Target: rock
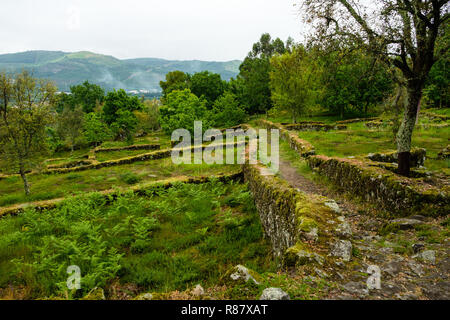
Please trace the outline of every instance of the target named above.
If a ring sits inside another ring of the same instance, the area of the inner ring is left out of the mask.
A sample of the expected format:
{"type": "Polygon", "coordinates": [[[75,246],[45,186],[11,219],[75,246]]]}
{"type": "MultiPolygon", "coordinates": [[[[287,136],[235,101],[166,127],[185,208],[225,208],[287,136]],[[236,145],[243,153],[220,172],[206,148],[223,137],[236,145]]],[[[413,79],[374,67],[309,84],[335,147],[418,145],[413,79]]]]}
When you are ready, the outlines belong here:
{"type": "Polygon", "coordinates": [[[340,237],[346,239],[348,239],[352,237],[352,234],[353,236],[352,230],[348,222],[343,222],[343,223],[339,225],[336,229],[336,234],[340,237]]]}
{"type": "Polygon", "coordinates": [[[436,283],[426,286],[423,290],[425,294],[429,299],[434,300],[450,300],[450,282],[448,281],[441,281],[436,283]]]}
{"type": "Polygon", "coordinates": [[[382,269],[383,271],[393,277],[397,275],[400,271],[402,267],[401,262],[396,261],[392,261],[383,266],[382,269]]]}
{"type": "Polygon", "coordinates": [[[319,277],[322,278],[328,278],[328,274],[325,272],[317,268],[314,269],[314,270],[319,277]]]}
{"type": "Polygon", "coordinates": [[[290,300],[290,298],[288,294],[281,289],[279,288],[266,288],[262,293],[260,300],[290,300]]]}
{"type": "Polygon", "coordinates": [[[95,287],[97,288],[92,289],[86,296],[80,299],[81,300],[106,300],[103,289],[101,288],[99,288],[95,287]]]}
{"type": "Polygon", "coordinates": [[[412,247],[413,250],[416,254],[421,251],[425,248],[425,245],[420,243],[416,243],[418,244],[413,244],[412,247]]]}
{"type": "Polygon", "coordinates": [[[331,251],[331,255],[338,257],[345,261],[350,261],[352,256],[352,244],[350,241],[346,240],[339,240],[333,244],[331,251]]]}
{"type": "Polygon", "coordinates": [[[425,271],[424,273],[423,267],[419,264],[413,261],[409,261],[408,264],[409,267],[414,274],[420,277],[424,275],[425,271]]]}
{"type": "Polygon", "coordinates": [[[424,221],[427,219],[423,216],[421,215],[413,215],[415,216],[410,216],[409,219],[424,221]]]}
{"type": "Polygon", "coordinates": [[[309,251],[300,244],[297,244],[286,251],[284,258],[284,264],[287,266],[296,266],[317,263],[321,266],[324,262],[324,258],[318,254],[309,251]]]}
{"type": "Polygon", "coordinates": [[[422,252],[417,255],[413,256],[413,258],[418,258],[423,261],[428,263],[435,264],[436,262],[436,252],[433,250],[428,250],[422,252]]]}
{"type": "Polygon", "coordinates": [[[328,207],[333,211],[338,214],[341,214],[342,211],[338,204],[333,200],[329,200],[324,203],[324,205],[328,207]]]}
{"type": "Polygon", "coordinates": [[[256,273],[241,265],[236,265],[229,273],[229,278],[234,282],[241,282],[246,283],[250,281],[254,282],[254,284],[259,285],[260,283],[255,279],[256,275],[256,273]]]}
{"type": "Polygon", "coordinates": [[[358,282],[349,282],[343,286],[343,289],[347,291],[352,294],[357,295],[360,297],[364,297],[368,295],[369,293],[369,291],[366,284],[358,282]]]}
{"type": "Polygon", "coordinates": [[[204,295],[205,292],[203,288],[199,283],[192,291],[192,294],[195,296],[200,296],[204,295]]]}
{"type": "Polygon", "coordinates": [[[424,224],[424,222],[420,220],[415,219],[404,218],[400,219],[392,220],[391,223],[395,224],[400,230],[404,230],[413,229],[415,226],[424,224]]]}
{"type": "Polygon", "coordinates": [[[134,300],[142,300],[140,301],[147,300],[153,300],[153,294],[149,293],[143,293],[145,294],[141,294],[134,298],[134,300]]]}

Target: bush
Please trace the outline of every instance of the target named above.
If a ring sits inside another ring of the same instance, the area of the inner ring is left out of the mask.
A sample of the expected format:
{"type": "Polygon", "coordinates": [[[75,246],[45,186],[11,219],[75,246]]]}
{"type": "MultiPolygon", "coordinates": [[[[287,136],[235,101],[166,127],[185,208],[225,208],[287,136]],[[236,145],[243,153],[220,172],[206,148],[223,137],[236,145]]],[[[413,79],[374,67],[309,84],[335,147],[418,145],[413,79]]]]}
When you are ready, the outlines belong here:
{"type": "Polygon", "coordinates": [[[140,182],[141,178],[139,177],[135,174],[131,172],[126,172],[128,173],[125,173],[120,176],[120,180],[130,185],[136,184],[136,183],[140,182]]]}
{"type": "Polygon", "coordinates": [[[247,115],[243,108],[239,104],[238,100],[234,94],[226,92],[223,96],[216,100],[213,107],[211,114],[211,119],[213,119],[214,125],[217,127],[229,128],[242,123],[246,120],[247,115]]]}

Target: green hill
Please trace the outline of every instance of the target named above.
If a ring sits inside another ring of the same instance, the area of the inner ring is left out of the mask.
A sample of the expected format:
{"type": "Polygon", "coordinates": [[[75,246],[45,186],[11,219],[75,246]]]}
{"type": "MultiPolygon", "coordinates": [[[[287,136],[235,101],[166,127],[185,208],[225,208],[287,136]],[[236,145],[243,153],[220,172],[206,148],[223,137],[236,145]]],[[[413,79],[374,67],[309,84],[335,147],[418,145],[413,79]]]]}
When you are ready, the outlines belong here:
{"type": "Polygon", "coordinates": [[[180,70],[189,73],[193,73],[207,70],[221,75],[223,79],[228,80],[239,73],[239,66],[241,62],[237,60],[226,62],[186,61],[174,61],[152,58],[120,60],[111,56],[102,55],[89,52],[83,52],[69,53],[57,51],[30,51],[26,52],[0,55],[0,71],[19,72],[23,69],[32,71],[35,77],[53,79],[61,91],[68,91],[72,85],[78,84],[87,80],[100,85],[108,90],[122,88],[128,90],[148,90],[152,92],[160,91],[159,82],[164,79],[166,74],[171,71],[180,70]]]}

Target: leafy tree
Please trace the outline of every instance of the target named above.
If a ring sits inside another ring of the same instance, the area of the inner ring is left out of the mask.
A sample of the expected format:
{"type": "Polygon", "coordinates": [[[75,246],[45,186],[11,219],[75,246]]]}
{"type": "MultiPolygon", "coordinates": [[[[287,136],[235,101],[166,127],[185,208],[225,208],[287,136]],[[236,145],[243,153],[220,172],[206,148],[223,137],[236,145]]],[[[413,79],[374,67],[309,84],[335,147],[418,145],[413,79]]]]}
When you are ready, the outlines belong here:
{"type": "Polygon", "coordinates": [[[218,127],[227,128],[243,123],[246,119],[247,115],[244,109],[240,106],[238,101],[235,95],[227,91],[223,96],[216,100],[212,109],[211,114],[211,120],[213,118],[214,126],[218,127]]]}
{"type": "Polygon", "coordinates": [[[28,72],[25,71],[12,77],[5,74],[0,74],[0,158],[1,156],[12,170],[18,171],[23,181],[26,195],[30,195],[30,187],[26,175],[27,170],[29,170],[40,162],[40,157],[48,152],[47,138],[46,133],[46,126],[50,124],[53,118],[52,105],[56,88],[52,83],[45,80],[39,80],[32,77],[28,72]]]}
{"type": "Polygon", "coordinates": [[[142,110],[143,106],[141,102],[138,97],[134,96],[134,97],[129,96],[123,89],[117,91],[115,90],[108,93],[105,99],[105,102],[103,107],[103,111],[105,122],[110,125],[117,121],[119,116],[118,111],[121,110],[127,110],[131,112],[136,111],[142,110]]]}
{"type": "Polygon", "coordinates": [[[245,59],[240,68],[240,73],[238,77],[242,79],[243,87],[243,91],[241,103],[247,107],[247,111],[251,114],[262,113],[272,108],[272,104],[270,86],[270,78],[269,74],[270,70],[270,58],[276,54],[282,54],[289,50],[292,40],[289,39],[286,46],[279,38],[273,40],[269,34],[263,34],[259,42],[255,43],[252,50],[245,59]]]}
{"type": "Polygon", "coordinates": [[[436,46],[438,51],[443,51],[443,55],[433,66],[430,71],[429,76],[424,91],[424,95],[428,104],[433,107],[440,108],[449,107],[450,101],[450,52],[448,49],[450,46],[450,25],[446,24],[437,40],[436,46]]]}
{"type": "Polygon", "coordinates": [[[111,133],[109,128],[106,123],[103,122],[100,114],[96,113],[90,113],[84,115],[83,128],[84,126],[84,135],[86,140],[89,144],[93,144],[97,146],[111,137],[111,133]]]}
{"type": "Polygon", "coordinates": [[[117,117],[116,121],[112,124],[111,128],[115,134],[115,136],[122,140],[126,139],[129,143],[133,143],[133,137],[138,121],[135,115],[130,111],[125,109],[121,109],[117,111],[117,117]]]}
{"type": "Polygon", "coordinates": [[[161,89],[162,87],[163,94],[163,98],[167,97],[167,95],[173,91],[177,90],[181,90],[188,89],[189,87],[189,75],[181,71],[174,71],[166,74],[166,81],[161,81],[160,84],[161,89]]]}
{"type": "Polygon", "coordinates": [[[63,140],[67,140],[73,153],[75,146],[79,140],[83,135],[83,124],[84,116],[82,107],[78,106],[73,109],[69,108],[65,108],[62,113],[58,115],[57,120],[57,130],[58,134],[63,140]]]}
{"type": "Polygon", "coordinates": [[[144,105],[142,111],[135,111],[134,113],[138,121],[137,130],[144,133],[148,133],[160,129],[159,118],[159,114],[160,102],[155,99],[153,100],[145,100],[144,105]]]}
{"type": "Polygon", "coordinates": [[[73,107],[81,105],[84,112],[87,113],[93,112],[97,104],[102,103],[105,97],[105,93],[103,89],[99,86],[95,84],[90,84],[87,80],[83,84],[71,87],[72,99],[73,107]]]}
{"type": "Polygon", "coordinates": [[[283,55],[275,56],[271,59],[272,70],[270,74],[272,93],[272,99],[276,108],[281,109],[286,108],[291,112],[294,124],[298,116],[305,114],[308,110],[315,102],[320,93],[319,88],[319,77],[317,76],[320,72],[313,56],[305,50],[301,45],[292,50],[292,52],[287,52],[283,55]]]}
{"type": "Polygon", "coordinates": [[[312,23],[317,31],[316,37],[318,41],[327,41],[331,39],[355,43],[364,48],[368,53],[378,57],[390,68],[394,67],[401,71],[404,79],[397,79],[407,88],[408,96],[408,101],[404,109],[404,116],[396,138],[399,157],[399,173],[406,176],[410,175],[410,155],[412,134],[414,129],[425,84],[430,71],[436,61],[440,59],[448,48],[436,48],[436,39],[450,17],[448,0],[373,0],[370,6],[365,6],[364,1],[348,0],[304,0],[304,12],[306,21],[312,23]]]}
{"type": "Polygon", "coordinates": [[[383,64],[372,56],[368,56],[360,50],[351,47],[343,48],[342,47],[335,50],[328,48],[320,53],[319,58],[323,66],[322,79],[324,89],[323,103],[330,111],[343,117],[347,114],[354,116],[367,115],[369,106],[380,103],[389,96],[393,89],[392,79],[389,72],[383,64]]]}
{"type": "Polygon", "coordinates": [[[162,129],[167,133],[171,134],[175,129],[186,129],[193,133],[194,131],[194,121],[203,121],[203,129],[208,129],[210,122],[208,119],[208,115],[205,101],[200,99],[188,89],[180,91],[176,90],[168,94],[164,104],[160,109],[160,121],[162,129]]]}
{"type": "Polygon", "coordinates": [[[191,92],[200,98],[205,98],[209,107],[213,105],[216,100],[223,94],[226,88],[226,82],[222,80],[219,74],[212,73],[208,71],[196,73],[190,78],[190,86],[191,92]]]}

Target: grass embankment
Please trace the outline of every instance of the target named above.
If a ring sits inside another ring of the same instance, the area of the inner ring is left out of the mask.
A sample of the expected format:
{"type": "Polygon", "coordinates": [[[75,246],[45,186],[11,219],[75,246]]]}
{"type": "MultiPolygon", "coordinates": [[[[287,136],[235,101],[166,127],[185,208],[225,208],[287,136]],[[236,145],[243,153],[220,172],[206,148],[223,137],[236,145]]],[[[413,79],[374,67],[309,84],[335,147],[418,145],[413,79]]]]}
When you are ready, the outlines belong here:
{"type": "Polygon", "coordinates": [[[266,272],[276,270],[270,252],[270,245],[263,237],[262,228],[250,194],[245,185],[233,184],[227,185],[217,182],[200,185],[183,185],[161,192],[156,196],[144,198],[128,194],[121,196],[110,205],[103,198],[94,194],[82,201],[67,201],[54,210],[39,212],[29,209],[19,216],[0,219],[0,289],[0,296],[31,299],[55,296],[65,297],[69,293],[66,286],[67,266],[76,265],[80,267],[82,275],[82,290],[78,291],[75,297],[80,297],[95,287],[103,287],[110,297],[122,290],[131,296],[143,292],[166,292],[176,290],[182,291],[200,282],[205,287],[215,286],[219,278],[228,268],[238,264],[244,264],[258,272],[266,272]]]}

